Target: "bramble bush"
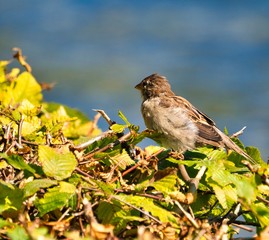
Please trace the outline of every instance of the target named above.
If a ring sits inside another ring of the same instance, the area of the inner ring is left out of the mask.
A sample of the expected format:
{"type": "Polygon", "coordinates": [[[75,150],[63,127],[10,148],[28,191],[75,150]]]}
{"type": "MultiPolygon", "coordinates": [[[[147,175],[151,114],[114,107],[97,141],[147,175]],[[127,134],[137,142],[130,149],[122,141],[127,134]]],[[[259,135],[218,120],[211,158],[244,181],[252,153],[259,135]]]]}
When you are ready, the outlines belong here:
{"type": "MultiPolygon", "coordinates": [[[[120,111],[117,122],[110,120],[103,110],[98,110],[95,118],[91,120],[78,110],[56,103],[48,103],[43,100],[42,88],[48,88],[49,84],[40,84],[31,73],[31,68],[18,49],[14,57],[21,63],[20,68],[10,68],[11,61],[0,61],[0,123],[0,239],[69,239],[180,239],[226,239],[234,237],[240,229],[251,231],[253,225],[261,239],[267,239],[269,222],[269,167],[262,161],[258,149],[246,146],[245,151],[259,163],[253,166],[236,153],[208,147],[201,147],[184,154],[184,159],[180,155],[158,146],[149,146],[142,150],[136,145],[146,137],[151,137],[153,133],[147,130],[139,132],[139,127],[131,124],[120,111]],[[102,132],[97,126],[100,115],[108,121],[108,131],[102,132]]],[[[245,148],[238,138],[233,139],[240,147],[245,148]]]]}

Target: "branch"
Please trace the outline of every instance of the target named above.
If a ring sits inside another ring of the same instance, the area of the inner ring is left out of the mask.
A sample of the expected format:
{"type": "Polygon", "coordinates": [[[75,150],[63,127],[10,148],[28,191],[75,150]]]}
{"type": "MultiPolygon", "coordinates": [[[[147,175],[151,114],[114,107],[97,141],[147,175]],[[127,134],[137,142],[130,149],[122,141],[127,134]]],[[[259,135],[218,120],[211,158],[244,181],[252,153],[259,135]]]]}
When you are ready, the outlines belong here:
{"type": "Polygon", "coordinates": [[[243,132],[246,128],[246,126],[243,127],[243,128],[235,133],[234,133],[229,137],[234,138],[235,138],[242,134],[243,134],[243,132]]]}
{"type": "Polygon", "coordinates": [[[111,130],[107,130],[107,131],[94,138],[91,139],[83,143],[76,146],[73,146],[72,149],[75,150],[80,151],[86,148],[92,144],[97,141],[99,141],[105,138],[114,132],[111,130]]]}
{"type": "Polygon", "coordinates": [[[188,191],[186,195],[187,204],[189,204],[193,203],[193,202],[195,198],[195,194],[197,191],[199,183],[207,168],[204,166],[202,166],[200,170],[198,172],[195,178],[192,178],[190,182],[189,181],[189,186],[190,186],[188,191]]]}
{"type": "MultiPolygon", "coordinates": [[[[128,141],[126,140],[131,136],[131,132],[130,132],[126,134],[125,135],[118,139],[114,142],[107,145],[102,148],[98,149],[97,150],[90,153],[84,156],[84,159],[88,159],[92,157],[93,157],[93,155],[97,153],[106,151],[106,150],[114,148],[115,146],[124,142],[124,141],[128,141]]],[[[114,131],[110,130],[108,130],[112,132],[114,131]]]]}
{"type": "Polygon", "coordinates": [[[115,122],[111,120],[107,114],[106,114],[104,110],[98,109],[92,109],[95,111],[101,114],[102,116],[107,122],[109,126],[112,126],[115,122]]]}
{"type": "Polygon", "coordinates": [[[26,59],[25,56],[22,55],[22,50],[19,48],[14,48],[11,50],[15,51],[14,56],[13,54],[13,58],[17,59],[18,61],[26,70],[27,71],[31,73],[32,72],[32,68],[31,67],[25,60],[26,59]]]}
{"type": "Polygon", "coordinates": [[[198,229],[199,227],[198,223],[197,223],[193,217],[185,210],[179,202],[174,200],[175,203],[182,212],[192,224],[194,227],[198,229]]]}

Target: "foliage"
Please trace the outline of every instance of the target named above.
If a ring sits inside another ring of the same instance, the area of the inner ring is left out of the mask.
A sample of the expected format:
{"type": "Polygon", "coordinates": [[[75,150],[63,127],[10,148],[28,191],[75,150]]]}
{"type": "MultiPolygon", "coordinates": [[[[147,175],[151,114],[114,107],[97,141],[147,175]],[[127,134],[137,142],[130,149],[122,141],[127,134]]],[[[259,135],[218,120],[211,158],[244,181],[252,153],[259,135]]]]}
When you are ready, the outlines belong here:
{"type": "MultiPolygon", "coordinates": [[[[267,232],[266,228],[269,224],[269,168],[262,160],[258,150],[253,147],[244,148],[259,164],[252,166],[236,153],[207,147],[202,147],[194,151],[185,153],[184,160],[180,155],[157,146],[148,146],[143,150],[136,145],[146,137],[151,137],[153,133],[149,131],[139,132],[139,128],[131,124],[120,111],[119,116],[123,123],[114,123],[100,111],[109,123],[109,130],[103,133],[97,128],[96,123],[100,114],[98,113],[94,121],[89,120],[85,115],[76,110],[60,104],[43,102],[42,84],[38,83],[27,67],[22,73],[18,68],[8,69],[10,62],[0,61],[0,120],[1,124],[0,135],[0,236],[4,239],[49,239],[61,238],[66,239],[108,239],[124,238],[155,239],[199,239],[203,237],[207,239],[232,237],[243,226],[254,226],[261,237],[267,232]]],[[[238,145],[243,146],[237,138],[238,145]]]]}

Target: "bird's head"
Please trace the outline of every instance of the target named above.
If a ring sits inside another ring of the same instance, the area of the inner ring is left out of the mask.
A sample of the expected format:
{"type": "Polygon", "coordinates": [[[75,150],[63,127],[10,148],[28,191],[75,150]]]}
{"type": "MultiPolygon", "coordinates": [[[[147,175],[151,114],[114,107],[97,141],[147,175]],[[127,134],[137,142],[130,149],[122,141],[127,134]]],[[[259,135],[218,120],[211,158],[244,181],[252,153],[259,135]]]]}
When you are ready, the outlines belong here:
{"type": "Polygon", "coordinates": [[[148,99],[149,98],[163,96],[170,96],[175,94],[171,91],[171,87],[168,81],[165,77],[160,75],[156,73],[155,73],[151,75],[142,80],[140,83],[135,86],[136,90],[137,88],[141,93],[144,100],[148,99]]]}

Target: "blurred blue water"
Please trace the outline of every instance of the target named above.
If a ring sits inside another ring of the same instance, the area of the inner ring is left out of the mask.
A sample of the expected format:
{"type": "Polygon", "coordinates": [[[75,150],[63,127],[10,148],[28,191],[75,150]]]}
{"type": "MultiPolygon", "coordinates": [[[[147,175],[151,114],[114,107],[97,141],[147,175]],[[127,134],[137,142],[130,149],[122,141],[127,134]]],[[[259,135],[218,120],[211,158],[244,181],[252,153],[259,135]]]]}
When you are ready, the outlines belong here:
{"type": "MultiPolygon", "coordinates": [[[[93,118],[94,114],[90,109],[97,108],[104,109],[114,120],[118,121],[117,110],[122,110],[133,123],[145,128],[140,113],[140,97],[133,87],[144,77],[154,72],[168,76],[175,92],[185,97],[215,120],[220,128],[227,127],[233,133],[246,125],[247,129],[242,137],[245,144],[259,146],[265,159],[269,154],[269,113],[268,109],[269,95],[269,1],[204,1],[200,3],[196,1],[98,1],[71,1],[65,0],[37,2],[32,0],[25,1],[11,0],[1,2],[0,15],[0,55],[1,59],[11,57],[11,48],[15,46],[22,48],[34,70],[34,74],[39,81],[57,82],[55,89],[45,94],[45,100],[60,102],[80,109],[93,118]]],[[[104,131],[107,127],[105,121],[99,122],[104,131]]]]}

